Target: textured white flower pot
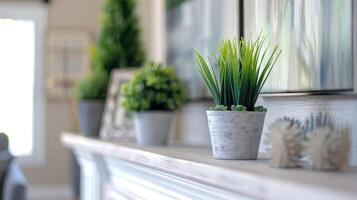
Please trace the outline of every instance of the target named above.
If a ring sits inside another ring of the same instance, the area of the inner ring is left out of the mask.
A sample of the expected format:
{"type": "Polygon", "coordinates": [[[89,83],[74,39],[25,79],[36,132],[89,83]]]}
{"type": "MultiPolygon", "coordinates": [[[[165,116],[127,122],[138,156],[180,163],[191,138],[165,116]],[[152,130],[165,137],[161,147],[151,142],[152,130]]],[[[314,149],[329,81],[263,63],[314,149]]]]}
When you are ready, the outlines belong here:
{"type": "Polygon", "coordinates": [[[222,111],[207,111],[208,123],[210,132],[213,155],[214,159],[239,159],[246,160],[257,159],[259,147],[266,112],[244,112],[222,111]]]}
{"type": "Polygon", "coordinates": [[[137,138],[137,143],[144,145],[166,145],[168,141],[168,137],[170,132],[172,121],[175,112],[167,111],[146,111],[144,112],[139,112],[135,114],[135,122],[137,138]]]}

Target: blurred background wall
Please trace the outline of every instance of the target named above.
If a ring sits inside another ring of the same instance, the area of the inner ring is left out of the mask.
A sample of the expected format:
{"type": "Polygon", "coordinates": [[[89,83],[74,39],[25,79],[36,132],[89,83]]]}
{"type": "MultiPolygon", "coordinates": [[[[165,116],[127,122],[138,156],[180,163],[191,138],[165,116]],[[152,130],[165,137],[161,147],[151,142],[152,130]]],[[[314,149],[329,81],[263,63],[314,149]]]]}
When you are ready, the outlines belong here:
{"type": "MultiPolygon", "coordinates": [[[[73,102],[65,98],[59,100],[47,98],[46,103],[46,117],[47,119],[45,135],[45,164],[38,166],[22,166],[29,183],[30,197],[35,200],[46,199],[52,199],[56,196],[62,200],[70,198],[71,194],[70,188],[69,155],[68,150],[64,148],[60,142],[60,136],[62,131],[78,131],[78,126],[71,110],[73,107],[73,102]]],[[[88,32],[94,42],[98,32],[102,7],[105,0],[53,0],[48,5],[48,33],[59,30],[75,30],[88,32]]],[[[142,24],[143,40],[148,56],[152,60],[158,62],[162,62],[165,56],[162,49],[164,45],[163,34],[160,30],[163,23],[155,23],[154,18],[158,20],[165,20],[157,11],[163,3],[159,0],[140,0],[138,4],[138,12],[142,24]]],[[[11,3],[17,3],[21,4],[28,1],[17,1],[15,0],[11,3]]],[[[29,2],[36,2],[34,0],[29,2]]]]}
{"type": "MultiPolygon", "coordinates": [[[[30,198],[37,199],[58,195],[59,198],[69,198],[71,194],[69,184],[70,180],[69,165],[69,155],[67,149],[63,148],[60,142],[60,135],[62,130],[70,130],[75,131],[77,128],[76,122],[72,119],[70,111],[72,103],[68,100],[54,101],[47,99],[46,113],[47,119],[45,140],[46,156],[46,161],[44,166],[36,167],[23,167],[25,175],[28,179],[30,192],[30,198]]],[[[48,4],[48,32],[59,29],[80,29],[89,30],[95,38],[95,35],[98,31],[98,22],[102,5],[105,0],[57,0],[48,4]]]]}

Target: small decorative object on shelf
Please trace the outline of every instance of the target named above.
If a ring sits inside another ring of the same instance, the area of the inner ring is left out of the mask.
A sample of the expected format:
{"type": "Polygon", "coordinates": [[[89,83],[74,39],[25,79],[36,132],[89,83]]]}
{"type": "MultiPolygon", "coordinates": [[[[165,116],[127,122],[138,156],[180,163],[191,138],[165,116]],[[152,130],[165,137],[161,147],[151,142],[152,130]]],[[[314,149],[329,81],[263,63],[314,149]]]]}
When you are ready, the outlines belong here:
{"type": "Polygon", "coordinates": [[[256,159],[257,157],[265,116],[267,109],[261,106],[255,106],[256,102],[261,90],[270,74],[276,61],[282,51],[277,46],[273,47],[272,51],[268,51],[268,47],[265,44],[266,37],[260,35],[256,40],[234,39],[226,39],[221,42],[218,49],[217,55],[212,55],[216,62],[211,62],[209,58],[205,59],[199,52],[196,52],[197,68],[205,83],[212,95],[215,105],[214,107],[207,111],[208,124],[210,132],[213,153],[213,157],[217,159],[256,159]],[[218,66],[218,74],[216,71],[216,66],[218,66]]]}
{"type": "Polygon", "coordinates": [[[303,139],[302,135],[303,131],[300,121],[287,117],[279,119],[270,126],[267,140],[269,147],[269,152],[271,161],[271,165],[274,167],[289,168],[293,168],[298,167],[300,158],[302,153],[302,149],[303,139]]]}
{"type": "Polygon", "coordinates": [[[126,110],[120,103],[123,98],[123,96],[120,92],[119,88],[125,83],[131,80],[133,76],[135,70],[134,69],[118,69],[112,70],[107,92],[105,104],[100,131],[100,138],[104,140],[110,141],[127,142],[131,142],[135,140],[135,134],[133,118],[132,114],[126,110]]]}
{"type": "Polygon", "coordinates": [[[145,145],[163,145],[167,144],[172,122],[174,115],[174,111],[178,109],[186,100],[186,91],[183,84],[177,77],[173,68],[154,64],[147,64],[146,66],[137,71],[129,82],[123,84],[121,88],[122,96],[123,94],[122,104],[127,110],[135,112],[135,122],[137,137],[137,143],[145,145]]]}
{"type": "Polygon", "coordinates": [[[311,114],[309,118],[305,120],[304,128],[304,132],[307,133],[312,131],[320,127],[325,127],[334,128],[334,125],[331,116],[329,116],[329,114],[321,112],[318,112],[316,115],[312,114],[311,114]]]}
{"type": "Polygon", "coordinates": [[[350,144],[349,129],[345,127],[341,126],[335,126],[332,121],[331,117],[327,114],[320,113],[316,116],[312,115],[309,120],[306,121],[305,128],[308,131],[306,135],[306,142],[305,149],[308,159],[308,167],[315,170],[339,170],[344,168],[348,164],[349,158],[350,148],[350,144]]]}
{"type": "Polygon", "coordinates": [[[347,166],[349,160],[350,146],[350,134],[349,129],[344,126],[335,124],[332,118],[326,113],[320,112],[316,114],[312,114],[309,118],[305,120],[304,126],[301,125],[300,121],[287,117],[279,119],[272,124],[269,129],[267,141],[269,148],[271,163],[273,167],[292,168],[299,166],[302,156],[306,157],[307,163],[303,165],[314,170],[339,170],[347,166]]]}
{"type": "Polygon", "coordinates": [[[348,164],[349,158],[350,145],[349,130],[345,129],[338,130],[328,127],[322,127],[316,129],[308,134],[308,140],[306,145],[306,149],[309,160],[309,168],[316,170],[339,170],[344,168],[348,164]]]}
{"type": "Polygon", "coordinates": [[[286,117],[279,119],[270,126],[268,136],[267,142],[270,147],[269,152],[272,166],[277,167],[291,168],[299,166],[299,161],[302,156],[306,157],[307,161],[305,166],[314,170],[339,170],[346,166],[349,160],[350,144],[350,134],[349,129],[341,125],[336,125],[328,114],[319,112],[318,114],[312,114],[305,122],[304,126],[297,120],[286,117]]]}

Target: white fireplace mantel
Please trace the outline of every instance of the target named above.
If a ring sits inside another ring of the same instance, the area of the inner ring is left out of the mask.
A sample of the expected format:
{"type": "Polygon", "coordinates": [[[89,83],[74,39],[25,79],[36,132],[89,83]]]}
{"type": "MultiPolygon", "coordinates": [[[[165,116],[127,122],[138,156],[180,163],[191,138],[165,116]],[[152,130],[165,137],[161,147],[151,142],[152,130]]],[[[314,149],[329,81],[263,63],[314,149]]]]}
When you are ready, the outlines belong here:
{"type": "Polygon", "coordinates": [[[206,148],[177,146],[145,147],[127,143],[113,143],[84,137],[77,134],[63,133],[62,142],[74,152],[81,166],[81,200],[148,199],[273,199],[290,200],[313,199],[334,200],[357,199],[357,167],[352,167],[340,172],[320,172],[303,169],[281,169],[271,168],[267,160],[244,161],[228,160],[216,160],[212,158],[210,149],[206,148]]]}

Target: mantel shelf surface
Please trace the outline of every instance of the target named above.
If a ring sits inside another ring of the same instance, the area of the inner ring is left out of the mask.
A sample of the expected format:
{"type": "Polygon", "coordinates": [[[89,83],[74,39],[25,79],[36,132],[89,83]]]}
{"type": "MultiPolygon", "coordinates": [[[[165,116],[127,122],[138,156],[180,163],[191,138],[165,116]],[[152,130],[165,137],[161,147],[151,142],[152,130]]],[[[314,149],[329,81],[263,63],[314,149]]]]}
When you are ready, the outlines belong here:
{"type": "Polygon", "coordinates": [[[305,169],[279,169],[270,167],[268,160],[261,159],[255,160],[216,160],[212,158],[211,150],[206,147],[192,147],[175,145],[163,146],[141,146],[131,143],[115,143],[86,137],[71,133],[64,133],[62,136],[62,141],[64,145],[74,150],[81,151],[89,151],[93,153],[122,160],[128,162],[162,171],[173,175],[192,180],[229,191],[243,193],[249,195],[266,199],[322,199],[357,199],[357,167],[351,167],[339,172],[325,172],[313,171],[305,169]]]}

